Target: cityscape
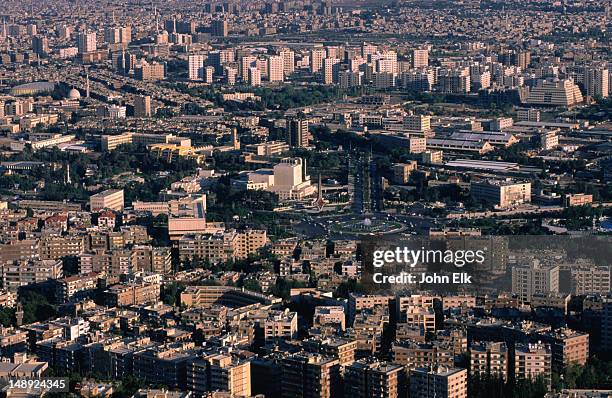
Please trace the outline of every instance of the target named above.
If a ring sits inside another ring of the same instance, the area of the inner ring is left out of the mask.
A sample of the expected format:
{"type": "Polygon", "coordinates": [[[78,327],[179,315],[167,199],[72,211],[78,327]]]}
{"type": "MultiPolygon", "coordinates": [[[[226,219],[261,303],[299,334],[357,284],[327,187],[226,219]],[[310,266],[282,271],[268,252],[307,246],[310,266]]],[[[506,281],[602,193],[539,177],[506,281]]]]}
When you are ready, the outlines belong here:
{"type": "Polygon", "coordinates": [[[164,0],[2,0],[0,14],[0,397],[218,398],[612,398],[612,0],[164,0]]]}

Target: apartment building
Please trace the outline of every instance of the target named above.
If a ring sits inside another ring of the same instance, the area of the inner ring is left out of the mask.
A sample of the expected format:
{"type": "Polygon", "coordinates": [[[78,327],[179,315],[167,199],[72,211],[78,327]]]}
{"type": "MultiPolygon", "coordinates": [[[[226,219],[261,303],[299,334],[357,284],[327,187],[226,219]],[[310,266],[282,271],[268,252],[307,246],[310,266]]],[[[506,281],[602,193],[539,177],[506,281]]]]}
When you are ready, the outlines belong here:
{"type": "Polygon", "coordinates": [[[233,359],[231,355],[221,354],[213,354],[201,358],[197,358],[188,362],[186,376],[188,389],[193,392],[195,397],[207,397],[209,392],[220,391],[226,391],[232,396],[251,396],[251,388],[250,361],[233,359]]]}
{"type": "Polygon", "coordinates": [[[553,265],[541,264],[534,260],[533,264],[512,267],[512,293],[517,294],[521,302],[530,302],[534,294],[541,294],[546,295],[551,294],[555,294],[559,292],[559,265],[553,265]]]}
{"type": "Polygon", "coordinates": [[[470,364],[470,374],[484,376],[499,377],[506,381],[509,375],[508,371],[509,365],[508,350],[505,342],[474,342],[469,346],[470,364]]]}
{"type": "Polygon", "coordinates": [[[365,398],[375,397],[396,398],[404,396],[402,389],[403,384],[403,367],[399,365],[382,362],[369,362],[366,360],[359,360],[344,368],[344,397],[365,398]]]}
{"type": "Polygon", "coordinates": [[[281,363],[282,370],[281,389],[281,398],[293,398],[297,397],[310,398],[332,398],[340,395],[340,365],[338,359],[327,358],[316,354],[304,353],[297,353],[284,358],[281,363]]]}
{"type": "Polygon", "coordinates": [[[534,380],[539,377],[543,377],[549,389],[551,388],[552,365],[552,354],[549,346],[538,343],[536,344],[516,344],[515,349],[514,360],[515,364],[514,373],[517,380],[531,379],[534,380]]]}
{"type": "Polygon", "coordinates": [[[467,370],[455,368],[437,367],[433,369],[425,368],[415,369],[410,376],[410,398],[467,398],[467,370]]]}

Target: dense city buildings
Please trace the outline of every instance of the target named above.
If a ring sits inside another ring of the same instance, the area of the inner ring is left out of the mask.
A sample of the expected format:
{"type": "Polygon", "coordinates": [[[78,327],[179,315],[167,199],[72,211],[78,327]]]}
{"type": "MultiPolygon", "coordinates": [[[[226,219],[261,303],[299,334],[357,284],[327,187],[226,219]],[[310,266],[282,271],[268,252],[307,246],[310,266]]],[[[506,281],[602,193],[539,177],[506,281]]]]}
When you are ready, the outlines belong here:
{"type": "Polygon", "coordinates": [[[611,60],[612,5],[609,1],[497,0],[368,2],[316,0],[248,2],[5,0],[0,11],[0,385],[2,396],[208,397],[429,398],[590,398],[609,396],[612,343],[612,259],[611,60]],[[65,377],[66,393],[18,388],[12,380],[65,377]]]}

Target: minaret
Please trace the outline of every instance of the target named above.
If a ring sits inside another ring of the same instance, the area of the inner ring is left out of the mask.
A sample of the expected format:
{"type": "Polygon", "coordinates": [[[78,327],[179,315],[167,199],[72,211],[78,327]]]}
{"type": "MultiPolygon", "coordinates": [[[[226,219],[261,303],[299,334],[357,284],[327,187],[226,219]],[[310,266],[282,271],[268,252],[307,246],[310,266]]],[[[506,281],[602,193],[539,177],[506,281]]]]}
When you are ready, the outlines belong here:
{"type": "Polygon", "coordinates": [[[86,70],[86,97],[89,98],[90,96],[90,87],[89,76],[88,67],[86,70]]]}
{"type": "Polygon", "coordinates": [[[23,325],[23,321],[24,313],[23,308],[21,303],[17,303],[16,307],[15,316],[16,322],[16,326],[18,327],[23,325]]]}
{"type": "Polygon", "coordinates": [[[66,165],[66,169],[65,182],[68,186],[69,185],[73,182],[71,182],[70,169],[70,164],[68,163],[66,165]]]}
{"type": "Polygon", "coordinates": [[[125,53],[125,49],[122,45],[122,62],[121,66],[122,68],[122,72],[125,76],[126,72],[126,62],[125,53]]]}
{"type": "Polygon", "coordinates": [[[239,150],[240,148],[240,142],[238,136],[237,130],[235,127],[232,132],[233,146],[234,150],[239,150]]]}

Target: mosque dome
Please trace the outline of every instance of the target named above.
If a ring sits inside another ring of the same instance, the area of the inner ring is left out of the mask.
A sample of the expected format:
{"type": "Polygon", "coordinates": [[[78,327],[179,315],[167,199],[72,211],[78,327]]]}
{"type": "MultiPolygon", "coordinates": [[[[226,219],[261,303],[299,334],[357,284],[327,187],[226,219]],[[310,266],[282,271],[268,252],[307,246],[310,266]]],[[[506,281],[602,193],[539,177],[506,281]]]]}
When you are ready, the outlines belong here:
{"type": "Polygon", "coordinates": [[[81,95],[79,91],[76,89],[74,88],[69,91],[68,98],[69,99],[73,100],[80,99],[81,95]]]}

